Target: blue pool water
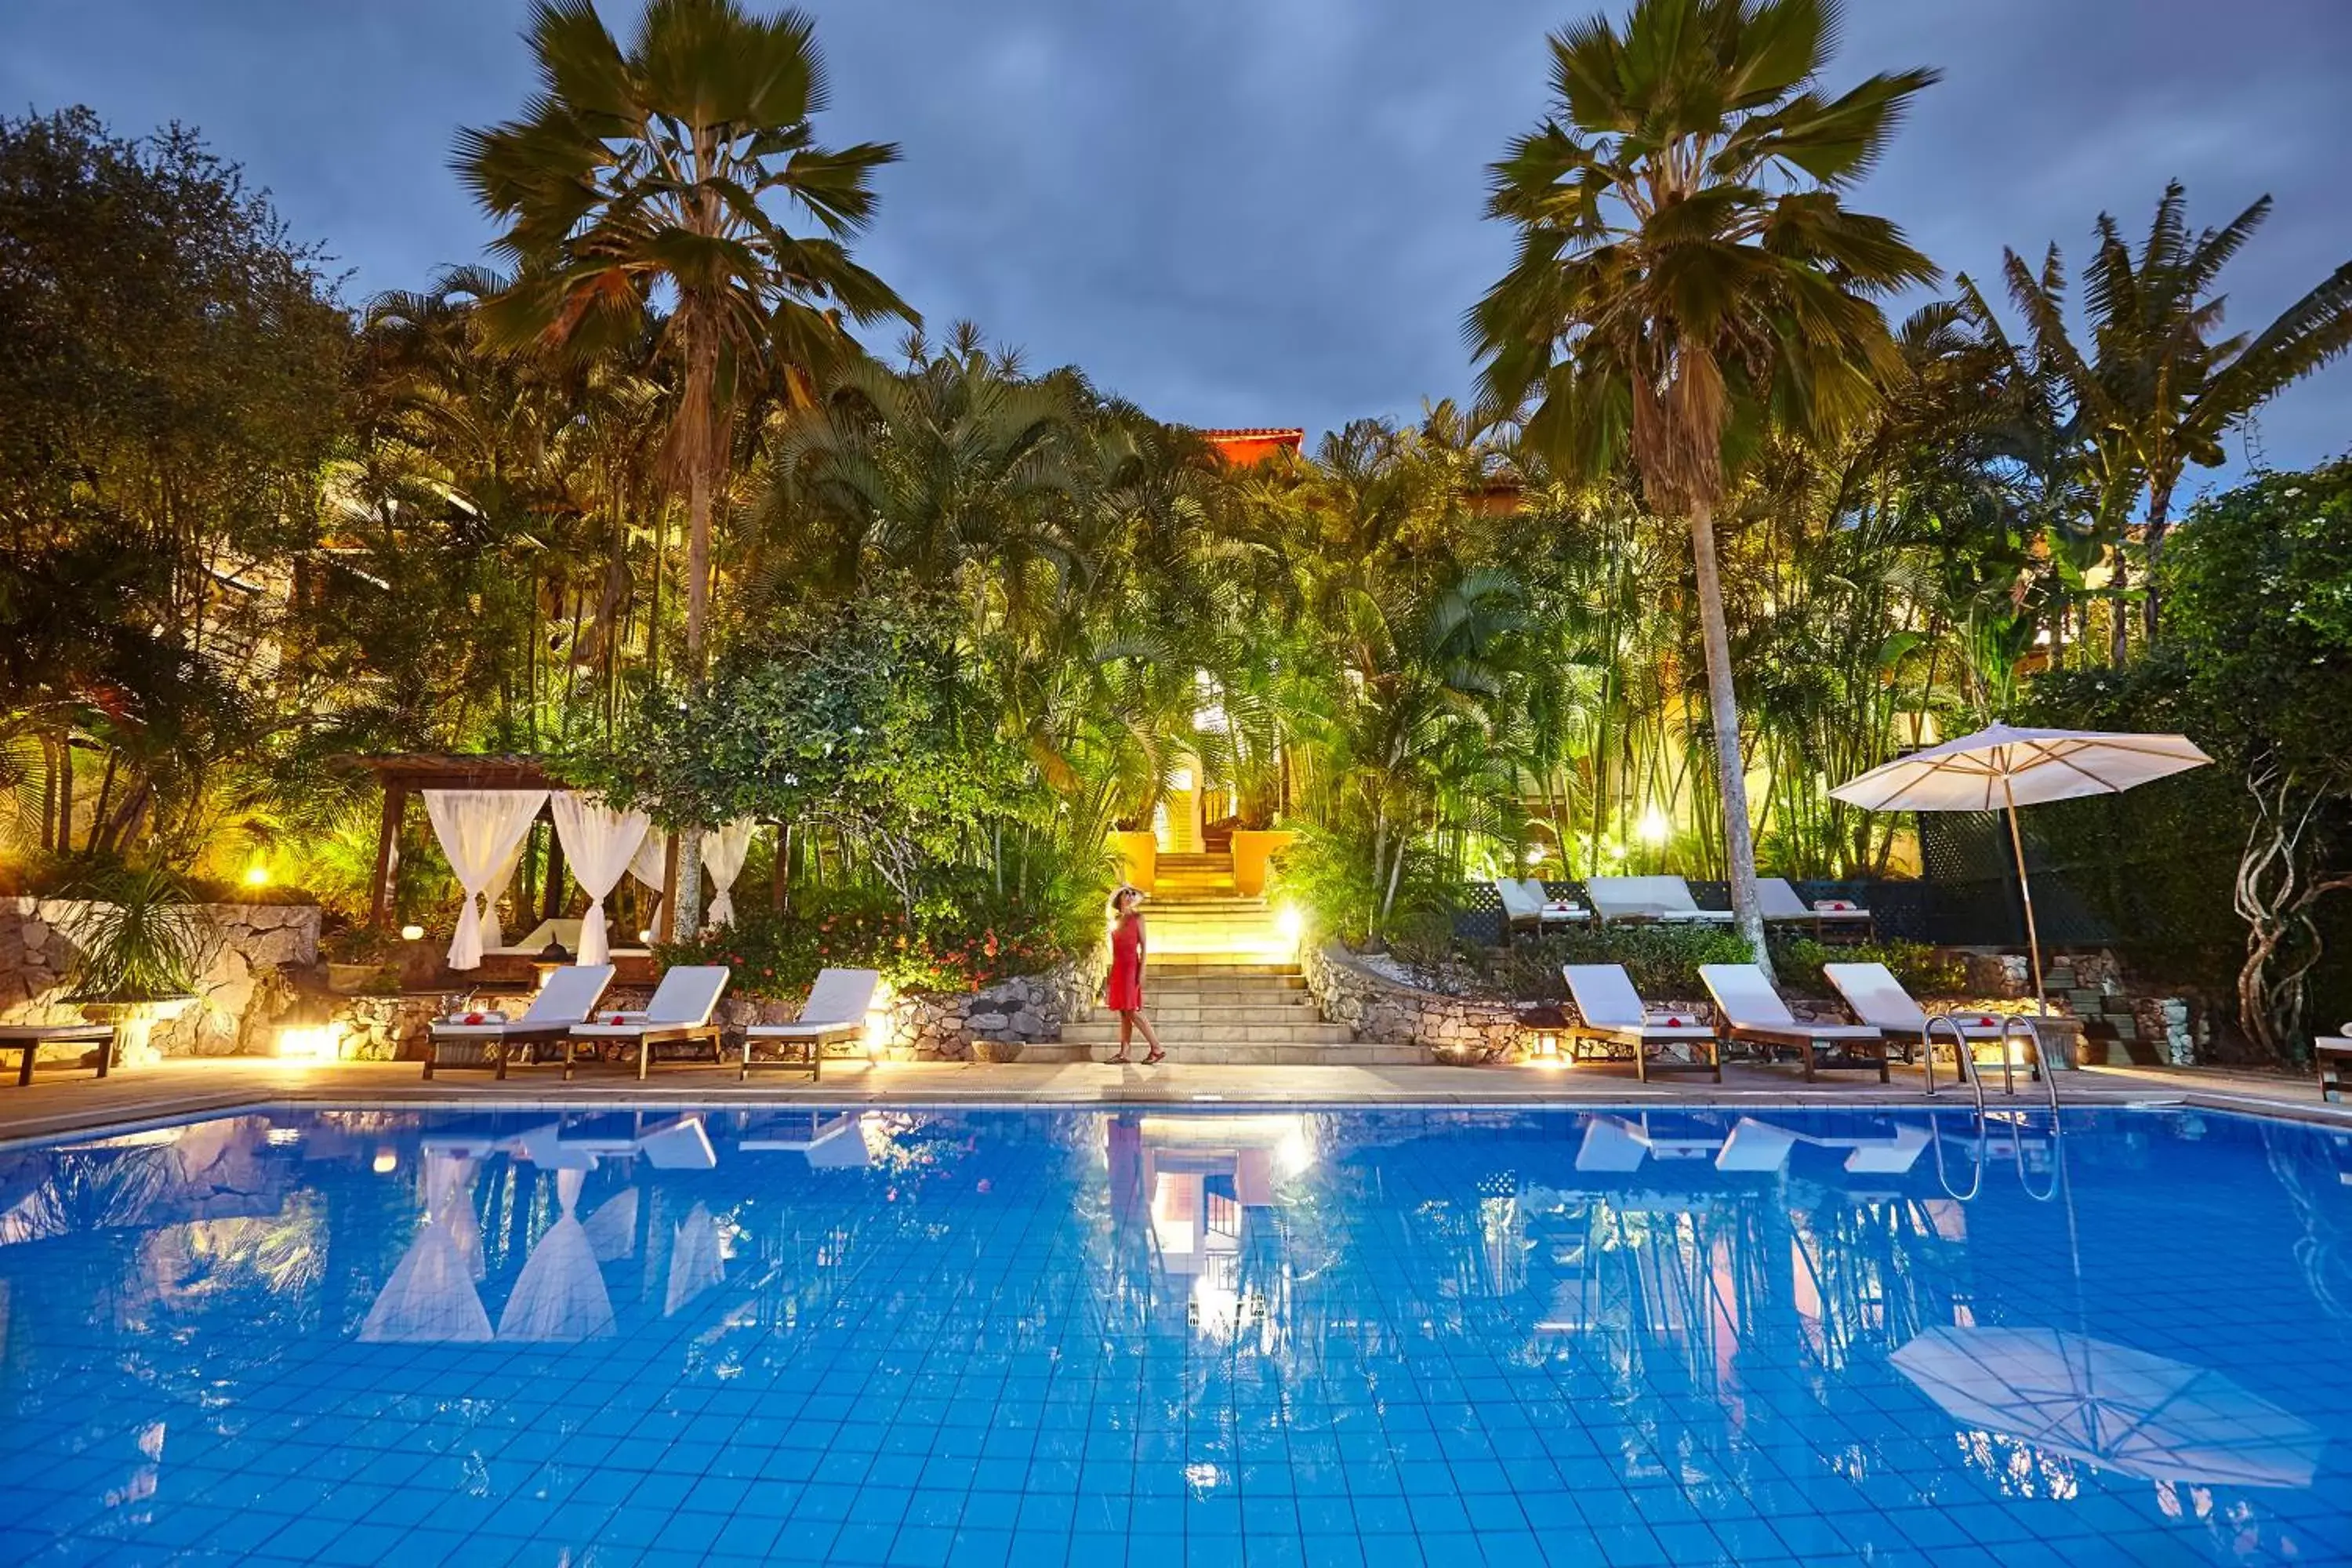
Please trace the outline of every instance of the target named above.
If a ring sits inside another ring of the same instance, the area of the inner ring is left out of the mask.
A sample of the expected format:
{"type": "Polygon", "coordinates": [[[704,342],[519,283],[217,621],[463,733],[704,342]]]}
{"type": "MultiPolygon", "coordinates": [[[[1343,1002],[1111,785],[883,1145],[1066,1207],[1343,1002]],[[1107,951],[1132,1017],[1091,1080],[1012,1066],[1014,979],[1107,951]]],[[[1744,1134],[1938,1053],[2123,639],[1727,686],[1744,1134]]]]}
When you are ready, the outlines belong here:
{"type": "Polygon", "coordinates": [[[0,1561],[583,1563],[729,1561],[895,1564],[1589,1564],[2345,1563],[2352,1560],[2352,1137],[2314,1128],[2156,1110],[2070,1113],[2062,1141],[2039,1116],[1977,1140],[1966,1114],[1707,1113],[904,1111],[594,1115],[269,1111],[0,1155],[0,1561]]]}

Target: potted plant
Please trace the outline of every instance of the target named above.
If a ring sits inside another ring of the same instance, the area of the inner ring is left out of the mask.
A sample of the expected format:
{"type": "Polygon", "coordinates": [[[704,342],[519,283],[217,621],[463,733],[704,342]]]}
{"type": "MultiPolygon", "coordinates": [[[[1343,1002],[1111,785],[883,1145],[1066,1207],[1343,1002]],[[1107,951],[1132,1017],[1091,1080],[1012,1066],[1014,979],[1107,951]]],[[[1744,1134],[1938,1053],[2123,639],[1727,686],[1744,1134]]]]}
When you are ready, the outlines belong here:
{"type": "Polygon", "coordinates": [[[199,910],[190,902],[187,885],[168,871],[125,869],[96,878],[73,891],[81,907],[65,926],[78,954],[68,978],[68,1001],[79,1004],[90,1022],[116,1024],[121,1032],[123,1060],[135,1063],[152,1056],[148,1042],[154,1022],[176,1016],[195,1000],[194,984],[210,931],[199,910]]]}

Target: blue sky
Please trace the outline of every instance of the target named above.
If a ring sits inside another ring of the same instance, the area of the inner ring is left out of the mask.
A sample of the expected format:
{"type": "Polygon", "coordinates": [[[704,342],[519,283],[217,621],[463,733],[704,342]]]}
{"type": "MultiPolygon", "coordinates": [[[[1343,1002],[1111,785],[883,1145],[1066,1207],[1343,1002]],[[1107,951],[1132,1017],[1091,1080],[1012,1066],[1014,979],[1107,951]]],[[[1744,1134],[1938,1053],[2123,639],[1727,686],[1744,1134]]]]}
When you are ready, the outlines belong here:
{"type": "MultiPolygon", "coordinates": [[[[835,91],[828,138],[898,140],[907,161],[885,174],[883,214],[861,255],[940,326],[968,316],[1041,364],[1072,362],[1161,416],[1204,425],[1331,425],[1366,413],[1404,417],[1469,384],[1458,316],[1505,264],[1508,236],[1479,218],[1484,163],[1543,110],[1544,34],[1585,9],[1570,0],[1202,0],[1158,7],[1111,0],[814,0],[835,91]]],[[[1947,71],[1863,195],[1946,267],[1991,276],[2005,243],[2034,255],[2054,238],[2079,260],[2102,207],[2139,229],[2168,175],[2187,181],[2194,221],[2217,224],[2267,190],[2279,210],[2226,277],[2235,324],[2257,325],[2352,255],[2352,102],[2339,74],[2352,53],[2352,0],[1853,0],[1832,84],[1872,70],[1932,63],[1947,71]]],[[[271,191],[297,232],[330,244],[355,300],[477,257],[488,231],[446,167],[453,131],[516,114],[532,80],[516,0],[11,0],[0,12],[0,103],[12,112],[85,102],[125,132],[176,119],[195,125],[271,191]]],[[[2272,464],[2304,465],[2352,446],[2352,363],[2339,363],[2263,413],[2260,440],[2272,464]]]]}

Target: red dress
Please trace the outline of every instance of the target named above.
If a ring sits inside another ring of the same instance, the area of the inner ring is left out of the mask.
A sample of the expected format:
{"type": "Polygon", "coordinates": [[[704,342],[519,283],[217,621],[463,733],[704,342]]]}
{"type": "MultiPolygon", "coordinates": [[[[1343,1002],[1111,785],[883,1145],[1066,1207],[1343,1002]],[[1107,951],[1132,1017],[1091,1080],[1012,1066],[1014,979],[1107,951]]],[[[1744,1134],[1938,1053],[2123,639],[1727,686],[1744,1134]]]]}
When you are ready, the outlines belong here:
{"type": "Polygon", "coordinates": [[[1143,935],[1139,915],[1129,913],[1121,919],[1112,932],[1112,959],[1105,990],[1105,1005],[1114,1011],[1131,1011],[1142,1007],[1142,955],[1143,935]]]}

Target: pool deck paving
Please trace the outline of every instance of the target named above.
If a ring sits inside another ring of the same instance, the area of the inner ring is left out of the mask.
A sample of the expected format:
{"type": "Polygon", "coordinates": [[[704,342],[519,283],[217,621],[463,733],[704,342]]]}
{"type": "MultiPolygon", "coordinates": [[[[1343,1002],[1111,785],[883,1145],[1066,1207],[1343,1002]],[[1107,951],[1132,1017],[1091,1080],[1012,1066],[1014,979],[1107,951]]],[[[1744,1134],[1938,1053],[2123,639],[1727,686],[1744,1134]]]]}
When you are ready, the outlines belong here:
{"type": "MultiPolygon", "coordinates": [[[[828,1062],[823,1079],[771,1072],[740,1082],[732,1068],[666,1064],[642,1083],[627,1070],[584,1070],[565,1083],[552,1068],[515,1069],[503,1084],[478,1072],[447,1072],[427,1083],[415,1062],[299,1063],[253,1058],[173,1059],[100,1079],[60,1068],[25,1086],[0,1086],[0,1143],[173,1121],[261,1105],[583,1110],[633,1107],[739,1108],[785,1105],[1070,1106],[1267,1104],[1430,1106],[1550,1104],[1584,1107],[1968,1105],[1968,1092],[1939,1078],[1940,1095],[1930,1101],[1918,1069],[1897,1067],[1888,1086],[1859,1074],[1831,1074],[1808,1086],[1792,1069],[1727,1065],[1721,1085],[1694,1074],[1638,1082],[1624,1068],[1412,1066],[1383,1067],[1058,1064],[962,1064],[934,1062],[828,1062]]],[[[2176,1100],[2195,1108],[2352,1125],[2352,1106],[2324,1102],[2315,1079],[2228,1068],[2093,1068],[2057,1075],[2062,1102],[2084,1106],[2176,1100]]],[[[2044,1091],[2021,1075],[2016,1101],[2005,1100],[1994,1078],[1989,1102],[2035,1106],[2044,1091]]]]}

